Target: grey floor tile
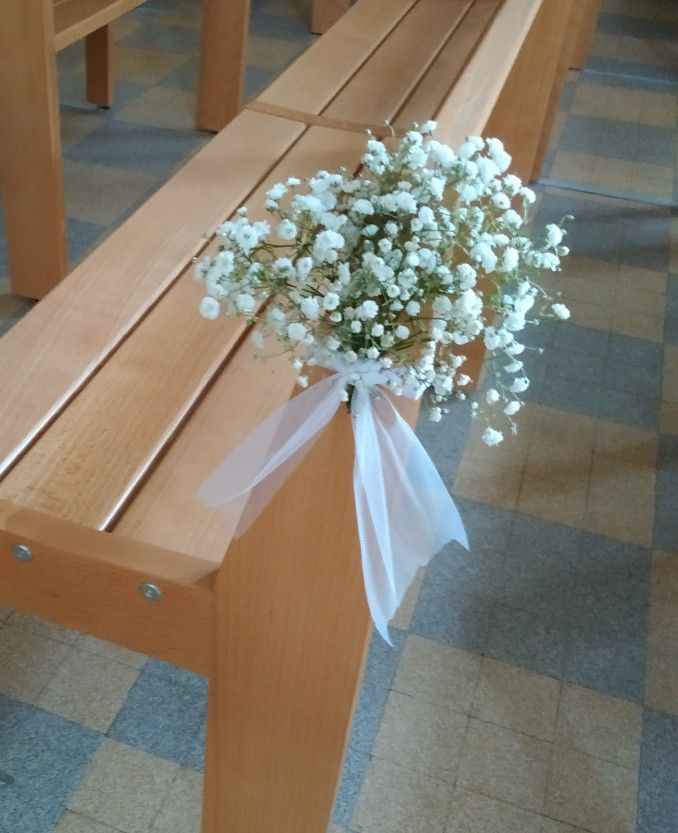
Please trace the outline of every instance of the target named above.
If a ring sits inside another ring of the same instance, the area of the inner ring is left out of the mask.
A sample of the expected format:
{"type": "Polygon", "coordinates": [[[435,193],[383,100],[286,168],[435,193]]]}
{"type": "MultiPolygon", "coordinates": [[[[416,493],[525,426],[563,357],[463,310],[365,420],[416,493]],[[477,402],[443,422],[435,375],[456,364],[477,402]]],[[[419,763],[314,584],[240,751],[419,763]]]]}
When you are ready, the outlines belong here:
{"type": "Polygon", "coordinates": [[[182,685],[143,669],[126,699],[108,734],[113,738],[184,766],[190,761],[194,764],[196,755],[195,740],[205,720],[206,698],[201,691],[191,686],[182,685]]]}
{"type": "Polygon", "coordinates": [[[645,713],[642,740],[637,833],[663,833],[672,829],[678,816],[678,716],[667,714],[647,709],[645,713]]]}
{"type": "Polygon", "coordinates": [[[370,645],[361,688],[345,757],[343,770],[335,802],[333,817],[335,823],[342,826],[348,826],[360,791],[392,683],[399,663],[405,637],[403,633],[395,629],[390,629],[394,648],[388,646],[378,635],[374,635],[370,645]]]}
{"type": "Polygon", "coordinates": [[[182,26],[165,25],[154,22],[153,25],[145,26],[122,38],[118,43],[123,46],[131,46],[150,49],[163,50],[186,55],[196,54],[199,48],[200,33],[198,29],[182,26]]]}
{"type": "Polygon", "coordinates": [[[144,671],[176,684],[189,687],[206,697],[208,681],[206,677],[197,674],[163,661],[151,657],[145,664],[144,671]]]}
{"type": "Polygon", "coordinates": [[[109,231],[105,226],[77,219],[72,217],[67,219],[68,248],[69,260],[70,264],[74,265],[80,261],[96,244],[102,241],[109,231]]]}
{"type": "Polygon", "coordinates": [[[654,540],[657,547],[670,551],[678,549],[678,437],[667,436],[660,436],[659,450],[655,488],[655,519],[654,540]]]}
{"type": "Polygon", "coordinates": [[[79,781],[89,761],[98,748],[102,736],[96,732],[55,715],[0,695],[0,830],[9,833],[50,833],[71,793],[79,781]]]}
{"type": "Polygon", "coordinates": [[[664,336],[667,343],[674,344],[678,344],[678,276],[672,275],[668,278],[667,289],[665,316],[665,329],[664,336]]]}
{"type": "Polygon", "coordinates": [[[68,148],[64,156],[74,161],[147,172],[167,178],[209,141],[209,135],[201,131],[190,132],[133,123],[110,118],[102,126],[68,148]]]}

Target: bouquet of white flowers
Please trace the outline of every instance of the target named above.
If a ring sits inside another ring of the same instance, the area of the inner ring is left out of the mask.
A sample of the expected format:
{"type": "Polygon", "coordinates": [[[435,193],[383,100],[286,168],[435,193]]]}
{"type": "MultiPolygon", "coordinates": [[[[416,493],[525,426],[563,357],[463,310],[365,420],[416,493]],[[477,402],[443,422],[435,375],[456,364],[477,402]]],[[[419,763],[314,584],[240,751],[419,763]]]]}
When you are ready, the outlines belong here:
{"type": "MultiPolygon", "coordinates": [[[[487,421],[483,440],[490,446],[503,440],[499,418],[515,430],[514,419],[529,383],[520,356],[526,348],[517,334],[544,317],[567,319],[570,312],[531,280],[538,270],[556,271],[568,250],[563,244],[563,224],[546,226],[543,243],[535,246],[521,230],[536,195],[508,170],[511,159],[499,139],[471,137],[456,151],[434,139],[434,122],[413,128],[391,147],[369,135],[362,160],[365,172],[357,176],[321,171],[305,182],[293,177],[270,188],[265,206],[273,221],[250,222],[246,207],[219,228],[220,253],[197,262],[197,276],[205,282],[207,293],[200,306],[203,316],[214,319],[221,310],[261,322],[289,349],[300,386],[308,385],[306,367],[340,360],[348,366],[385,370],[385,384],[397,393],[414,386],[430,388],[430,419],[439,421],[451,397],[464,398],[472,380],[464,371],[464,346],[481,338],[494,368],[494,386],[486,392],[482,408],[476,401],[471,407],[487,421]]],[[[351,405],[351,376],[338,394],[351,405]]]]}

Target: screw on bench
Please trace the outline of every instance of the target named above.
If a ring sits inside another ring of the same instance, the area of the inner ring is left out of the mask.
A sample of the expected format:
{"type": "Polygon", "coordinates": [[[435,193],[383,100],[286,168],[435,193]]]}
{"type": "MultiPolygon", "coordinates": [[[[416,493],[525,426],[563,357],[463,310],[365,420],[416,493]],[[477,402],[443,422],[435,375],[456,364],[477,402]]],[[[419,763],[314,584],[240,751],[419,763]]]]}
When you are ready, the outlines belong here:
{"type": "Polygon", "coordinates": [[[31,561],[33,557],[32,550],[27,545],[21,544],[14,544],[12,550],[13,554],[18,560],[23,562],[27,562],[31,561]]]}
{"type": "Polygon", "coordinates": [[[162,595],[162,589],[157,585],[149,582],[145,582],[140,585],[139,589],[142,596],[147,600],[155,602],[155,601],[159,601],[162,595]]]}

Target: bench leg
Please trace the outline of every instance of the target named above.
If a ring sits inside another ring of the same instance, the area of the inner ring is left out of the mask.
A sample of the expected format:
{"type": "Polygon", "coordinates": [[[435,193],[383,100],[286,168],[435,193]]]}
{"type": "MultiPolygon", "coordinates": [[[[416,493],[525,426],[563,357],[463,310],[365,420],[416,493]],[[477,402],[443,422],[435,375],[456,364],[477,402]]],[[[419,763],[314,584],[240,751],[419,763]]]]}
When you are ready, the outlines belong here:
{"type": "Polygon", "coordinates": [[[566,69],[561,60],[571,14],[573,0],[544,0],[484,131],[485,135],[496,136],[503,140],[513,157],[512,170],[526,182],[539,174],[537,163],[542,137],[550,134],[555,111],[551,103],[559,98],[566,69]]]}
{"type": "Polygon", "coordinates": [[[224,128],[238,113],[244,80],[245,56],[249,26],[250,0],[203,0],[203,18],[201,32],[200,63],[196,125],[200,129],[217,132],[224,128]]]}
{"type": "Polygon", "coordinates": [[[3,198],[5,227],[12,291],[28,297],[41,298],[67,274],[66,230],[61,161],[61,151],[54,37],[53,0],[23,0],[3,4],[0,29],[0,186],[3,198]]]}
{"type": "Polygon", "coordinates": [[[347,12],[351,4],[351,0],[313,0],[312,4],[311,21],[311,31],[315,34],[323,34],[347,12]]]}
{"type": "Polygon", "coordinates": [[[86,97],[89,102],[103,108],[109,108],[113,102],[113,78],[111,70],[111,35],[109,26],[103,26],[86,36],[85,43],[86,69],[86,97]]]}
{"type": "Polygon", "coordinates": [[[217,579],[215,661],[211,679],[203,822],[204,833],[325,833],[330,815],[370,627],[361,571],[352,494],[352,438],[348,412],[344,408],[247,534],[230,545],[217,579]]]}

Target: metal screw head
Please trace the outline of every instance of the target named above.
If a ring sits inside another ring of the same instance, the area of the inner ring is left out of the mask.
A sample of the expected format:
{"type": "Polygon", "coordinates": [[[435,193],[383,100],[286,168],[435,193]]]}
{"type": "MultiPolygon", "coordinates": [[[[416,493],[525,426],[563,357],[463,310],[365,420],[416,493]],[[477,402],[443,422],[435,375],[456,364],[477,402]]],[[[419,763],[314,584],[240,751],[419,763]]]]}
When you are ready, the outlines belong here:
{"type": "Polygon", "coordinates": [[[145,582],[140,585],[139,589],[142,596],[149,601],[159,601],[162,595],[162,590],[158,585],[149,582],[145,582]]]}
{"type": "Polygon", "coordinates": [[[13,554],[19,561],[26,562],[31,561],[33,557],[32,550],[27,545],[21,544],[14,544],[12,550],[13,554]]]}

